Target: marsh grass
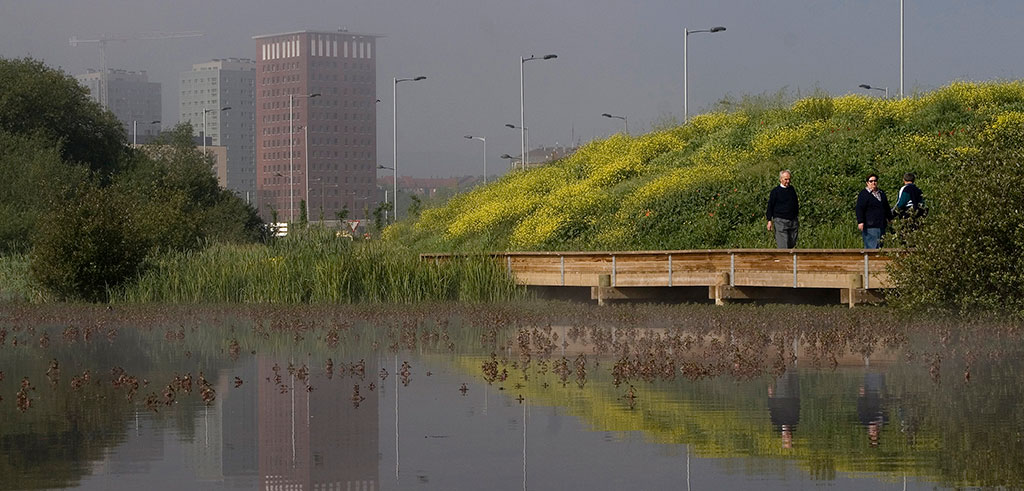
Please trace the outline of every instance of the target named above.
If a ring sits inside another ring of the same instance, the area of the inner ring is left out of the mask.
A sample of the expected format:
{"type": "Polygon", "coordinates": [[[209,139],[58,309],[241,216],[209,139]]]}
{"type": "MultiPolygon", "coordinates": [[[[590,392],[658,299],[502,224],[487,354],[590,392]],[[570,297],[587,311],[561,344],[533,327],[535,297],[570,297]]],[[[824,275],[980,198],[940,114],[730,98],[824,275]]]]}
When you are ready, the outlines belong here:
{"type": "Polygon", "coordinates": [[[42,302],[48,300],[48,295],[30,282],[28,256],[24,254],[12,254],[0,256],[0,301],[26,301],[34,303],[42,302]]]}
{"type": "Polygon", "coordinates": [[[398,245],[367,241],[354,242],[322,229],[313,229],[303,234],[276,241],[269,245],[212,245],[201,251],[166,254],[152,261],[138,280],[111,295],[112,302],[227,303],[408,303],[434,301],[485,302],[522,298],[525,294],[499,264],[485,257],[467,256],[443,263],[422,262],[416,252],[398,245]]]}

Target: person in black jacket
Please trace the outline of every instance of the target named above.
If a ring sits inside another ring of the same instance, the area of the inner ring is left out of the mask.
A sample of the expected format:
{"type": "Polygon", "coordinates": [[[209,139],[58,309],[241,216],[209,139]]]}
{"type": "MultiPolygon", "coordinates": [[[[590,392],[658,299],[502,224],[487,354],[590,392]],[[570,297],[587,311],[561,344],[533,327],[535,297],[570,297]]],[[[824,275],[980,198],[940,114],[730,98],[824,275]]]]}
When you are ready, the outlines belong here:
{"type": "Polygon", "coordinates": [[[774,226],[777,247],[781,249],[790,249],[796,246],[799,227],[798,219],[799,205],[796,190],[790,183],[792,173],[788,170],[782,170],[779,177],[780,185],[774,188],[770,193],[766,211],[767,225],[767,230],[771,231],[774,226]]]}
{"type": "Polygon", "coordinates": [[[915,185],[915,175],[912,173],[906,173],[903,178],[904,186],[899,189],[895,212],[902,218],[906,218],[915,219],[923,216],[926,212],[925,202],[922,191],[915,185]]]}
{"type": "Polygon", "coordinates": [[[870,174],[866,181],[866,188],[859,192],[855,209],[858,227],[861,232],[865,249],[876,249],[880,247],[882,239],[889,221],[892,217],[892,212],[885,193],[878,188],[878,175],[870,174]]]}

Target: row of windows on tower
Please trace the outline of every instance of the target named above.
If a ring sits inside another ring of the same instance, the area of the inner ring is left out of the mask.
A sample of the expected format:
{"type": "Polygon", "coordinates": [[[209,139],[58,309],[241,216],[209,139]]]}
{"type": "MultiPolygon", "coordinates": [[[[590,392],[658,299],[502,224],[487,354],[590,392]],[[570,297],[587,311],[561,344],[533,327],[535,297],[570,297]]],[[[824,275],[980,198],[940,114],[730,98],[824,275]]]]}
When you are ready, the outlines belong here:
{"type": "MultiPolygon", "coordinates": [[[[372,151],[344,151],[340,152],[336,151],[330,151],[327,155],[319,154],[323,158],[340,158],[367,159],[372,160],[374,159],[372,151]],[[333,152],[333,156],[329,154],[333,152]]],[[[288,152],[284,151],[279,152],[264,152],[262,158],[264,160],[282,160],[288,158],[288,152]]],[[[294,151],[294,158],[303,158],[301,151],[294,151]]]]}

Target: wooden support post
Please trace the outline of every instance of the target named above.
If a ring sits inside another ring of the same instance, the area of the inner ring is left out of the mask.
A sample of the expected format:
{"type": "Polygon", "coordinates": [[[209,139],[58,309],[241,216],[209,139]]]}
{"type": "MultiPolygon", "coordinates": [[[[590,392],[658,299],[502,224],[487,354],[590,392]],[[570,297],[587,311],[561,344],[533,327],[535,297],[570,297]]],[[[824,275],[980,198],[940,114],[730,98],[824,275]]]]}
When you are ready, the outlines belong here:
{"type": "Polygon", "coordinates": [[[597,291],[598,306],[605,306],[605,289],[610,288],[612,283],[611,276],[610,274],[600,274],[597,291]]]}
{"type": "Polygon", "coordinates": [[[863,277],[858,274],[851,274],[849,277],[848,289],[844,289],[846,294],[845,296],[849,307],[852,308],[856,305],[857,296],[857,292],[862,286],[863,277]]]}
{"type": "Polygon", "coordinates": [[[726,287],[730,285],[730,274],[723,272],[717,275],[717,280],[715,285],[711,286],[713,297],[715,301],[715,305],[724,305],[725,303],[723,292],[726,287]]]}

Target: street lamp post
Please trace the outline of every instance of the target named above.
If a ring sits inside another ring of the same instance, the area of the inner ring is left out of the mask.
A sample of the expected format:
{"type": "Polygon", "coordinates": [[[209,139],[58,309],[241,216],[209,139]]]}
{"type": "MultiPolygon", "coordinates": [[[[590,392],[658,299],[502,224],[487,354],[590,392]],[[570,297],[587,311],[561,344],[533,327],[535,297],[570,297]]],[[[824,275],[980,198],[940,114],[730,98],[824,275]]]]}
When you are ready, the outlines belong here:
{"type": "MultiPolygon", "coordinates": [[[[315,181],[320,183],[320,196],[321,200],[320,207],[320,225],[323,226],[324,220],[325,194],[325,180],[323,176],[315,178],[315,181]]],[[[308,208],[310,199],[308,199],[310,189],[307,182],[307,210],[308,208]]],[[[332,184],[332,187],[337,187],[339,184],[332,184]]]]}
{"type": "MultiPolygon", "coordinates": [[[[203,133],[202,137],[203,145],[203,154],[205,159],[206,153],[207,125],[207,121],[206,114],[216,111],[212,109],[203,109],[203,133]]],[[[222,108],[219,110],[221,111],[231,110],[231,106],[226,106],[222,108]]]]}
{"type": "MultiPolygon", "coordinates": [[[[516,129],[520,129],[525,136],[525,148],[529,148],[529,135],[528,128],[519,126],[512,124],[506,124],[505,126],[509,128],[516,129]]],[[[522,153],[520,159],[521,166],[523,170],[526,170],[527,165],[528,161],[528,157],[526,153],[522,153]]]]}
{"type": "Polygon", "coordinates": [[[487,169],[486,162],[487,158],[486,145],[486,138],[482,137],[470,135],[465,136],[466,139],[477,140],[483,142],[483,180],[486,185],[487,179],[487,169]]]}
{"type": "Polygon", "coordinates": [[[292,225],[294,221],[294,176],[293,153],[294,139],[293,112],[294,100],[296,97],[303,98],[310,98],[319,97],[321,93],[314,93],[310,94],[289,94],[289,185],[289,225],[292,225]]]}
{"type": "Polygon", "coordinates": [[[904,98],[904,0],[900,0],[900,98],[904,98]]]}
{"type": "Polygon", "coordinates": [[[608,118],[620,119],[624,121],[624,132],[627,136],[629,134],[628,129],[628,122],[627,117],[623,116],[611,115],[613,114],[607,113],[603,113],[602,116],[608,118]]]}
{"type": "MultiPolygon", "coordinates": [[[[137,120],[133,120],[133,147],[137,147],[137,125],[138,121],[137,120]]],[[[150,125],[154,124],[158,124],[162,122],[159,120],[154,120],[149,123],[150,125]]],[[[204,131],[205,133],[205,129],[204,127],[204,131]]]]}
{"type": "Polygon", "coordinates": [[[397,162],[397,87],[398,83],[408,81],[420,81],[426,79],[425,75],[409,78],[393,78],[393,164],[394,178],[393,182],[394,190],[394,200],[395,204],[394,211],[394,219],[396,223],[398,219],[397,198],[398,197],[397,186],[398,167],[397,162]]]}
{"type": "Polygon", "coordinates": [[[874,87],[870,85],[866,84],[860,84],[859,87],[868,90],[873,90],[884,91],[885,97],[885,99],[888,99],[888,87],[881,88],[879,87],[874,87]]]}
{"type": "Polygon", "coordinates": [[[685,28],[684,29],[684,85],[684,123],[688,122],[688,96],[687,92],[688,88],[687,59],[687,37],[692,34],[705,32],[712,33],[720,32],[726,30],[726,28],[721,26],[717,26],[709,29],[695,30],[691,31],[685,28]]]}
{"type": "MultiPolygon", "coordinates": [[[[378,164],[377,168],[380,169],[394,170],[394,167],[385,166],[381,164],[378,164]]],[[[386,205],[388,202],[388,198],[387,194],[388,192],[385,188],[385,199],[384,201],[386,205]]],[[[393,207],[397,209],[397,193],[394,198],[395,203],[393,207]]],[[[385,210],[385,223],[387,223],[387,210],[385,210]]],[[[397,190],[397,185],[396,188],[397,190]]]]}
{"type": "Polygon", "coordinates": [[[309,211],[310,207],[309,190],[309,163],[308,140],[308,119],[306,123],[303,127],[304,135],[304,172],[305,186],[305,198],[307,214],[307,223],[309,220],[309,211]]]}
{"type": "Polygon", "coordinates": [[[521,121],[519,127],[521,130],[521,153],[523,157],[523,169],[525,170],[528,163],[528,159],[526,154],[527,148],[527,141],[525,121],[525,103],[524,80],[524,66],[527,61],[538,60],[548,60],[557,58],[557,54],[550,54],[539,57],[533,54],[528,58],[520,57],[520,69],[521,121]]]}
{"type": "Polygon", "coordinates": [[[510,161],[509,164],[513,170],[515,167],[515,163],[516,157],[514,157],[508,154],[503,154],[499,157],[510,161]]]}

